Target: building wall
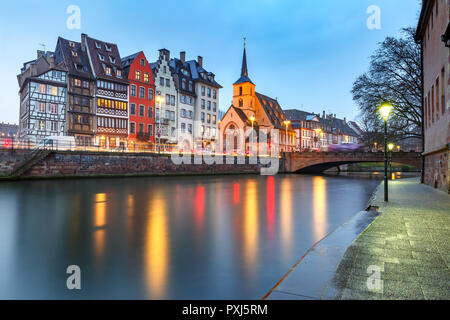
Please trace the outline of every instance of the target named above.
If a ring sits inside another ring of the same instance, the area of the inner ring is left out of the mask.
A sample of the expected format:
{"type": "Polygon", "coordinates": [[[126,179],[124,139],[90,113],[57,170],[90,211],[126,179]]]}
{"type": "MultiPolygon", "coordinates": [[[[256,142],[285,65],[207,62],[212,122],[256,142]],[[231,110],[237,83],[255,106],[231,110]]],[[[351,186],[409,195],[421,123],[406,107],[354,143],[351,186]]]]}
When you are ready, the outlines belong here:
{"type": "Polygon", "coordinates": [[[219,109],[219,89],[208,85],[202,82],[196,82],[195,87],[197,97],[195,107],[195,134],[194,139],[199,147],[219,138],[218,125],[219,117],[218,113],[219,109]],[[216,90],[216,98],[213,97],[214,90],[216,90]],[[208,89],[209,89],[211,93],[208,97],[208,89]],[[202,112],[204,115],[204,120],[202,120],[202,112]],[[201,91],[203,87],[205,91],[201,91]],[[208,115],[210,120],[208,123],[208,115]],[[201,131],[203,127],[204,132],[201,131]],[[210,105],[208,110],[208,104],[210,105]],[[214,108],[214,103],[215,105],[215,111],[214,108]]]}
{"type": "Polygon", "coordinates": [[[155,90],[153,73],[144,54],[141,52],[135,60],[130,66],[128,78],[130,82],[129,91],[129,99],[130,103],[129,107],[130,111],[129,122],[129,141],[138,142],[154,142],[155,106],[155,90]],[[140,88],[143,88],[144,97],[140,96],[140,88]],[[140,71],[140,79],[137,79],[136,71],[140,71]],[[135,95],[131,95],[133,85],[135,89],[135,95]],[[140,127],[143,128],[143,133],[139,135],[140,127]],[[141,105],[143,108],[143,115],[140,114],[141,105]],[[148,77],[148,82],[144,77],[146,73],[148,77]],[[144,62],[144,66],[141,65],[141,58],[144,62]],[[134,132],[131,131],[134,126],[134,132]]]}
{"type": "MultiPolygon", "coordinates": [[[[160,95],[164,98],[164,102],[160,105],[162,110],[159,110],[160,106],[158,102],[156,102],[155,109],[156,116],[160,111],[160,124],[157,117],[155,122],[156,128],[161,127],[161,143],[166,142],[173,144],[176,144],[178,139],[177,135],[178,113],[179,115],[178,109],[177,92],[170,68],[169,64],[170,60],[170,56],[168,52],[165,54],[160,50],[160,55],[157,63],[159,64],[154,73],[154,81],[156,93],[156,96],[160,95]],[[168,102],[166,97],[171,97],[169,98],[174,100],[168,102]],[[162,78],[164,82],[160,82],[162,78]]],[[[157,129],[155,130],[156,135],[155,139],[158,140],[157,129]]]]}
{"type": "Polygon", "coordinates": [[[449,0],[435,0],[430,14],[426,19],[426,23],[422,37],[424,66],[424,102],[425,146],[425,183],[431,186],[449,192],[448,153],[449,155],[448,146],[450,142],[450,93],[449,89],[450,77],[449,78],[450,51],[441,40],[442,33],[444,34],[449,22],[449,0]]]}

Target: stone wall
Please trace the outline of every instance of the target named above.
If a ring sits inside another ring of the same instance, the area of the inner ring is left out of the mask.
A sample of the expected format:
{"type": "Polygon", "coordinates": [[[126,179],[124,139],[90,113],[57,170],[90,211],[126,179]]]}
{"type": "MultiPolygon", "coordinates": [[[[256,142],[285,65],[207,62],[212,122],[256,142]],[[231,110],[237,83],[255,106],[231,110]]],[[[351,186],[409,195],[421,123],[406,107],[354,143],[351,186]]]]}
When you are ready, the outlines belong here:
{"type": "MultiPolygon", "coordinates": [[[[114,176],[139,175],[177,175],[200,174],[227,174],[252,173],[259,174],[263,164],[249,164],[248,157],[245,164],[237,164],[234,158],[235,164],[226,164],[225,157],[222,164],[213,164],[209,165],[204,162],[200,164],[194,164],[193,156],[190,164],[184,164],[176,165],[169,156],[142,154],[138,154],[74,152],[55,152],[52,153],[25,173],[21,178],[33,178],[82,177],[86,177],[110,175],[114,176]]],[[[280,172],[283,170],[282,165],[283,161],[280,159],[280,172]]]]}
{"type": "Polygon", "coordinates": [[[445,192],[450,193],[450,188],[449,190],[450,182],[450,156],[450,150],[445,151],[428,155],[425,158],[425,183],[431,187],[436,188],[445,192]]]}
{"type": "Polygon", "coordinates": [[[7,176],[23,163],[30,157],[31,153],[30,151],[22,150],[16,150],[0,149],[0,176],[7,176]]]}

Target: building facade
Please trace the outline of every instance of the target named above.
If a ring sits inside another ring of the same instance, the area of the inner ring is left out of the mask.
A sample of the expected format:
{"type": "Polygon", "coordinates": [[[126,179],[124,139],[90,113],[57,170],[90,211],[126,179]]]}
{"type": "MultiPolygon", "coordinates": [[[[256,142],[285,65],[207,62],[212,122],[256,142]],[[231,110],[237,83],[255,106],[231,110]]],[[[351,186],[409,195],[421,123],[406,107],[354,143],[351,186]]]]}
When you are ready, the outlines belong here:
{"type": "Polygon", "coordinates": [[[450,126],[450,112],[449,108],[450,98],[449,86],[450,80],[449,74],[450,56],[450,4],[448,0],[423,0],[422,8],[416,33],[416,40],[421,44],[423,75],[423,109],[424,143],[424,183],[446,192],[450,192],[450,166],[449,162],[450,126]]]}
{"type": "Polygon", "coordinates": [[[156,101],[155,110],[155,138],[158,143],[165,144],[177,144],[178,140],[177,132],[178,122],[178,113],[177,92],[170,65],[170,51],[166,49],[160,49],[157,62],[150,64],[153,72],[156,97],[160,96],[163,100],[162,104],[156,101]]]}
{"type": "Polygon", "coordinates": [[[186,61],[186,52],[180,52],[180,59],[172,58],[170,62],[170,66],[173,74],[174,82],[177,92],[178,118],[178,122],[177,126],[178,130],[179,145],[185,150],[194,151],[194,128],[196,105],[196,88],[190,66],[186,61]]]}
{"type": "Polygon", "coordinates": [[[86,34],[82,34],[82,40],[81,44],[86,50],[95,81],[95,91],[94,96],[96,116],[95,127],[95,144],[106,149],[114,149],[118,148],[123,149],[127,147],[128,131],[128,81],[125,75],[117,45],[90,38],[86,34]]]}
{"type": "Polygon", "coordinates": [[[257,132],[264,130],[269,135],[267,142],[269,147],[274,143],[279,145],[279,150],[283,152],[290,152],[295,150],[295,132],[289,122],[277,100],[256,92],[255,85],[248,76],[247,62],[245,44],[244,48],[241,72],[241,76],[233,85],[233,102],[229,109],[221,120],[220,127],[220,143],[226,151],[227,135],[234,135],[234,145],[236,150],[248,152],[254,148],[255,143],[259,146],[258,136],[257,132]],[[278,130],[278,141],[271,141],[270,134],[271,130],[278,130]],[[255,134],[245,137],[241,135],[253,127],[255,134]],[[245,142],[242,147],[241,142],[245,142]]]}
{"type": "Polygon", "coordinates": [[[81,43],[64,39],[59,37],[55,53],[57,63],[64,63],[68,71],[67,85],[66,118],[66,127],[67,135],[75,137],[76,146],[91,146],[93,142],[94,134],[95,108],[94,110],[94,97],[95,83],[85,47],[82,47],[81,43]]]}
{"type": "Polygon", "coordinates": [[[197,98],[195,102],[194,123],[194,143],[196,148],[207,148],[211,150],[215,149],[218,140],[219,104],[219,90],[223,87],[215,81],[215,74],[204,69],[203,64],[203,57],[199,56],[197,60],[191,60],[187,62],[190,67],[190,71],[195,85],[195,91],[197,94],[197,98]]]}
{"type": "Polygon", "coordinates": [[[62,136],[66,135],[66,106],[67,84],[67,69],[64,62],[57,64],[55,60],[55,53],[49,52],[38,51],[36,60],[25,63],[18,76],[20,101],[19,138],[22,142],[32,144],[38,144],[45,138],[51,136],[62,136]]]}
{"type": "Polygon", "coordinates": [[[155,90],[153,74],[152,70],[143,52],[142,51],[122,59],[122,64],[125,71],[125,75],[129,81],[129,148],[136,144],[149,143],[154,143],[155,107],[155,90]]]}

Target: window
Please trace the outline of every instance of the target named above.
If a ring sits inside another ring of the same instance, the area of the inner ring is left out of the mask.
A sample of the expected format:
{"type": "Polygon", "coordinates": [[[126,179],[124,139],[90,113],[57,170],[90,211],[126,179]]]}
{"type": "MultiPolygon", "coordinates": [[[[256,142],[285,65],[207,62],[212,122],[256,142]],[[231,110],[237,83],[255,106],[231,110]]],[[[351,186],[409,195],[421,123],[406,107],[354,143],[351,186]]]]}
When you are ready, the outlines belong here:
{"type": "Polygon", "coordinates": [[[182,79],[182,89],[185,90],[186,90],[187,86],[187,82],[186,79],[182,79]]]}
{"type": "Polygon", "coordinates": [[[210,111],[211,109],[211,101],[207,101],[207,110],[210,111]]]}
{"type": "Polygon", "coordinates": [[[38,110],[39,112],[44,113],[46,112],[46,103],[44,103],[40,102],[38,106],[38,110]]]}
{"type": "Polygon", "coordinates": [[[51,131],[56,132],[57,132],[57,122],[53,121],[51,123],[51,131]]]}
{"type": "Polygon", "coordinates": [[[166,79],[166,87],[170,87],[170,79],[166,79]]]}
{"type": "Polygon", "coordinates": [[[75,47],[75,43],[71,41],[69,41],[69,46],[71,47],[75,47]]]}
{"type": "Polygon", "coordinates": [[[239,95],[242,96],[243,92],[243,91],[242,87],[239,87],[239,95]]]}
{"type": "Polygon", "coordinates": [[[211,114],[207,114],[207,123],[211,123],[211,114]]]}
{"type": "Polygon", "coordinates": [[[122,76],[121,70],[117,70],[116,72],[116,76],[119,78],[123,77],[122,76]]]}
{"type": "Polygon", "coordinates": [[[153,109],[150,105],[148,108],[148,113],[147,114],[148,118],[152,118],[153,116],[153,109]]]}
{"type": "Polygon", "coordinates": [[[180,99],[181,103],[186,103],[186,96],[185,95],[181,95],[180,99]]]}
{"type": "Polygon", "coordinates": [[[72,56],[77,57],[78,55],[76,51],[71,51],[72,55],[72,56]]]}
{"type": "Polygon", "coordinates": [[[201,88],[201,95],[204,96],[205,96],[205,88],[203,85],[201,88]]]}
{"type": "Polygon", "coordinates": [[[186,125],[185,123],[181,123],[181,132],[184,133],[185,133],[186,125]]]}
{"type": "Polygon", "coordinates": [[[175,96],[172,95],[171,98],[171,105],[174,106],[175,106],[175,96]]]}
{"type": "Polygon", "coordinates": [[[145,115],[145,107],[142,105],[140,105],[139,108],[139,115],[140,117],[144,117],[145,115]]]}
{"type": "Polygon", "coordinates": [[[87,81],[82,81],[82,84],[83,88],[89,89],[90,85],[89,87],[89,82],[87,81]]]}
{"type": "Polygon", "coordinates": [[[139,81],[141,80],[141,72],[140,71],[136,71],[135,74],[135,79],[139,81]]]}
{"type": "Polygon", "coordinates": [[[136,97],[136,85],[131,85],[130,88],[130,95],[134,97],[136,97]]]}
{"type": "Polygon", "coordinates": [[[144,73],[144,82],[147,82],[148,84],[149,80],[149,74],[148,73],[144,73]]]}
{"type": "Polygon", "coordinates": [[[55,114],[59,113],[58,112],[58,105],[56,104],[50,104],[50,113],[55,114]]]}
{"type": "Polygon", "coordinates": [[[101,45],[97,42],[95,42],[95,44],[96,48],[100,49],[101,47],[101,45]]]}
{"type": "Polygon", "coordinates": [[[189,81],[189,91],[193,91],[193,82],[191,81],[189,81]]]}
{"type": "Polygon", "coordinates": [[[192,134],[192,124],[188,124],[188,132],[192,134]]]}
{"type": "Polygon", "coordinates": [[[216,124],[216,115],[213,115],[213,124],[216,124]]]}
{"type": "Polygon", "coordinates": [[[211,95],[211,89],[209,88],[207,88],[207,95],[210,99],[211,95]]]}
{"type": "Polygon", "coordinates": [[[130,103],[130,114],[132,115],[136,115],[136,104],[132,103],[131,105],[130,103]]]}
{"type": "Polygon", "coordinates": [[[182,117],[186,117],[186,110],[185,109],[181,109],[180,112],[180,116],[182,117]]]}
{"type": "Polygon", "coordinates": [[[82,83],[80,79],[74,79],[74,85],[78,87],[82,87],[81,86],[82,83]]]}
{"type": "Polygon", "coordinates": [[[148,126],[148,134],[151,136],[153,136],[153,126],[154,125],[150,124],[148,126]]]}
{"type": "Polygon", "coordinates": [[[144,87],[140,87],[139,90],[139,97],[142,99],[146,98],[145,97],[145,89],[144,87]]]}
{"type": "Polygon", "coordinates": [[[201,121],[204,122],[205,122],[205,114],[203,111],[201,114],[201,121]]]}
{"type": "Polygon", "coordinates": [[[45,131],[45,121],[41,120],[38,122],[38,129],[41,131],[45,131]]]}
{"type": "Polygon", "coordinates": [[[241,99],[239,99],[239,107],[243,107],[243,100],[241,99]]]}
{"type": "Polygon", "coordinates": [[[135,134],[136,130],[135,132],[135,128],[136,124],[134,122],[130,122],[130,132],[131,134],[135,134]]]}
{"type": "Polygon", "coordinates": [[[105,60],[104,56],[100,54],[99,53],[99,57],[100,61],[104,62],[105,60]]]}
{"type": "Polygon", "coordinates": [[[170,113],[170,119],[171,121],[175,121],[175,113],[176,112],[172,111],[170,113]]]}
{"type": "Polygon", "coordinates": [[[140,62],[141,66],[145,66],[145,60],[143,58],[139,60],[141,61],[140,62]]]}
{"type": "Polygon", "coordinates": [[[164,78],[162,77],[160,77],[160,86],[164,86],[164,78]]]}
{"type": "Polygon", "coordinates": [[[217,110],[217,106],[216,102],[213,102],[213,111],[216,112],[217,110]]]}
{"type": "Polygon", "coordinates": [[[217,90],[214,89],[213,92],[213,99],[216,99],[217,97],[217,90]]]}
{"type": "Polygon", "coordinates": [[[153,89],[148,89],[148,100],[153,100],[153,97],[154,93],[153,89]]]}
{"type": "Polygon", "coordinates": [[[166,105],[170,105],[170,95],[166,94],[166,100],[165,98],[166,105]]]}
{"type": "Polygon", "coordinates": [[[109,59],[111,63],[115,63],[115,61],[116,61],[114,57],[110,56],[109,55],[109,59]]]}
{"type": "Polygon", "coordinates": [[[167,71],[166,66],[163,66],[163,73],[167,73],[167,71]]]}
{"type": "Polygon", "coordinates": [[[111,47],[107,44],[105,44],[105,46],[106,50],[110,52],[111,51],[111,47]]]}
{"type": "Polygon", "coordinates": [[[139,134],[144,134],[144,124],[140,123],[139,126],[139,134]]]}
{"type": "Polygon", "coordinates": [[[46,91],[46,85],[44,84],[40,84],[39,89],[40,87],[40,93],[44,93],[45,95],[46,91]]]}
{"type": "Polygon", "coordinates": [[[205,101],[203,98],[201,101],[201,109],[205,109],[205,101]]]}
{"type": "Polygon", "coordinates": [[[105,70],[106,75],[111,75],[111,68],[110,67],[106,67],[105,70]]]}
{"type": "Polygon", "coordinates": [[[191,119],[193,118],[193,113],[190,109],[188,113],[188,118],[191,119]]]}
{"type": "Polygon", "coordinates": [[[51,94],[55,96],[59,95],[58,94],[58,87],[52,86],[54,87],[50,86],[51,88],[51,94]]]}

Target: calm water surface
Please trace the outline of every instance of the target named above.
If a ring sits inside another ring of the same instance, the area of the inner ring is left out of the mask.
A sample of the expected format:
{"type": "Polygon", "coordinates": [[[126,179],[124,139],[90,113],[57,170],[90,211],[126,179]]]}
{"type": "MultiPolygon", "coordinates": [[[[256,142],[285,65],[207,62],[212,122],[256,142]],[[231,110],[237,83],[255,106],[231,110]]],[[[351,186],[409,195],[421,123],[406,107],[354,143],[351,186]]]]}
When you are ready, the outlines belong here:
{"type": "Polygon", "coordinates": [[[275,177],[249,176],[135,178],[83,180],[33,181],[6,183],[0,183],[0,299],[16,298],[155,299],[261,299],[312,245],[365,207],[370,196],[379,183],[377,179],[324,176],[280,175],[275,177]],[[80,265],[82,276],[82,290],[75,292],[66,289],[66,268],[70,265],[80,265]]]}

